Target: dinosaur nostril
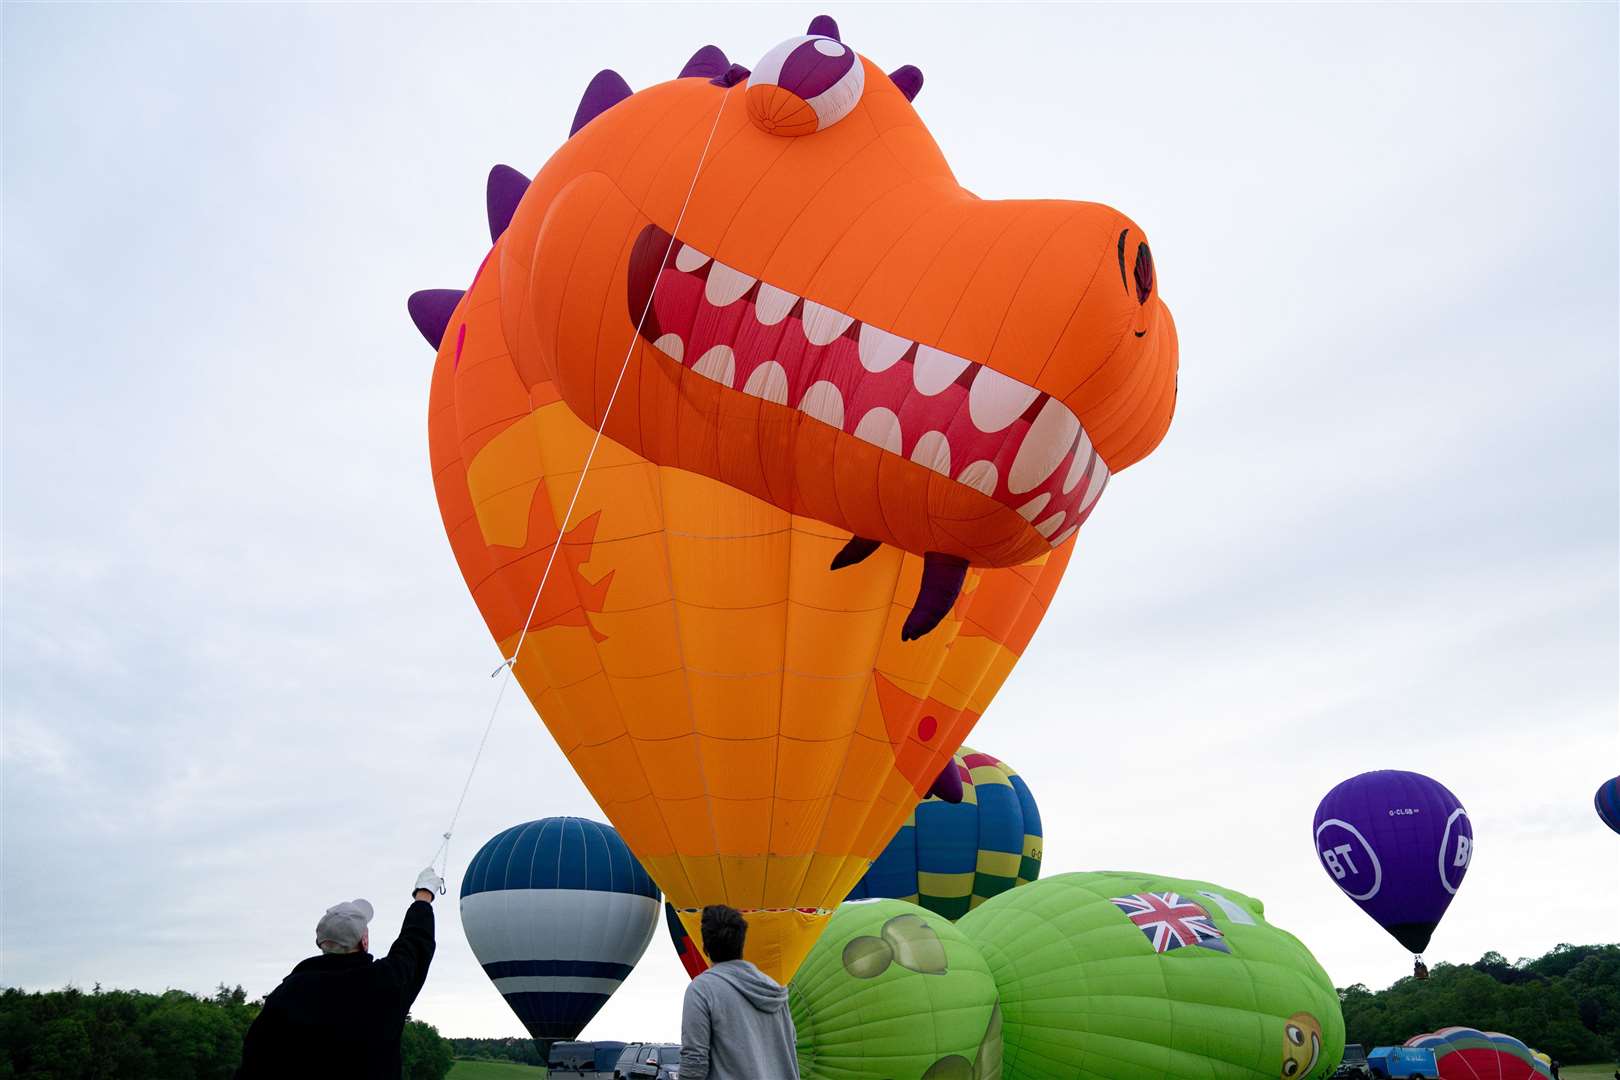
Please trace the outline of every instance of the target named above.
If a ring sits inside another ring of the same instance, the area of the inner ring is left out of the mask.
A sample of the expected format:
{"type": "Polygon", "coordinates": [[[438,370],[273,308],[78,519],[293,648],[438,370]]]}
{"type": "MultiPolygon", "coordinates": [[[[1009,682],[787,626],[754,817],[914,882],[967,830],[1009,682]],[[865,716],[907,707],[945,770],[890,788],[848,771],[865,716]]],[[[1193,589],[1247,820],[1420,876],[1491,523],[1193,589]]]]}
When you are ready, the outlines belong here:
{"type": "Polygon", "coordinates": [[[1150,250],[1147,244],[1143,243],[1138,246],[1133,275],[1139,304],[1145,304],[1154,287],[1155,275],[1153,262],[1150,250]]]}

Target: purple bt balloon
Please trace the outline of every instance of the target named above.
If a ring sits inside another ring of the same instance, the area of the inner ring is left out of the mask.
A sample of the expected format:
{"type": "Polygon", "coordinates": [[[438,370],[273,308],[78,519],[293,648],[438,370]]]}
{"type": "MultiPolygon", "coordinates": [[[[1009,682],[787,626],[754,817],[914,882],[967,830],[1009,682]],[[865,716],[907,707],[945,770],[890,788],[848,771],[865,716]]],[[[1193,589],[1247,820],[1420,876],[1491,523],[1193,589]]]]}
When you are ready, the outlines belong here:
{"type": "Polygon", "coordinates": [[[1467,813],[1453,793],[1435,780],[1413,772],[1385,770],[1361,774],[1339,783],[1321,802],[1316,810],[1313,833],[1320,862],[1339,888],[1412,953],[1421,953],[1461,884],[1472,856],[1473,834],[1467,813]]]}
{"type": "Polygon", "coordinates": [[[1594,795],[1594,805],[1601,820],[1613,831],[1620,834],[1620,775],[1602,784],[1594,795]]]}

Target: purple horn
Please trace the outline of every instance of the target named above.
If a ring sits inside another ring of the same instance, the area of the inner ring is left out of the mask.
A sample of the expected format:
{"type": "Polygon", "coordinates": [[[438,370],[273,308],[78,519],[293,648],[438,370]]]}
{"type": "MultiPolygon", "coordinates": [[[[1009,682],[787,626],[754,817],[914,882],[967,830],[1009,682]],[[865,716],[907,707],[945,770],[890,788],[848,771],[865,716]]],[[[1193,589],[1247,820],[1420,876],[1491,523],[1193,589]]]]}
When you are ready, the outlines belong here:
{"type": "Polygon", "coordinates": [[[434,289],[415,292],[407,299],[407,310],[413,322],[421,334],[435,349],[439,348],[453,312],[463,295],[463,290],[445,289],[434,289]]]}
{"type": "Polygon", "coordinates": [[[530,183],[529,179],[517,170],[503,164],[497,164],[490,170],[486,188],[486,207],[491,238],[493,244],[506,229],[530,183]]]}
{"type": "Polygon", "coordinates": [[[730,61],[719,47],[711,44],[703,46],[694,53],[679,72],[678,78],[697,77],[711,79],[723,74],[730,68],[730,61]]]}
{"type": "Polygon", "coordinates": [[[724,88],[729,88],[738,84],[747,79],[751,74],[750,69],[740,64],[732,63],[726,71],[709,80],[714,85],[724,88]]]}
{"type": "Polygon", "coordinates": [[[888,74],[890,80],[909,101],[913,101],[922,88],[924,81],[923,73],[914,65],[905,65],[888,74]]]}
{"type": "Polygon", "coordinates": [[[951,804],[960,804],[964,794],[964,785],[954,757],[947,762],[931,786],[926,797],[934,797],[951,804]]]}
{"type": "Polygon", "coordinates": [[[838,26],[835,20],[830,15],[818,15],[811,20],[806,34],[827,37],[841,42],[838,26]]]}
{"type": "Polygon", "coordinates": [[[610,69],[604,69],[596,74],[591,80],[583,94],[570,129],[570,137],[603,112],[632,95],[632,91],[621,75],[610,69]]]}

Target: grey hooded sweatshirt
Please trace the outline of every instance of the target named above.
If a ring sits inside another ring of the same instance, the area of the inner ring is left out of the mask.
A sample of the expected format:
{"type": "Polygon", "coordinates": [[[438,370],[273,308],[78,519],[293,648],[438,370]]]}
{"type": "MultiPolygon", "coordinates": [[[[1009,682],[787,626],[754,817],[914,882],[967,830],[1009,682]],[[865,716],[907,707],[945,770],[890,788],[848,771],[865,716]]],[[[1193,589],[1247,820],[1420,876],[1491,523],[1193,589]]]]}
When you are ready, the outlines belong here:
{"type": "Polygon", "coordinates": [[[788,992],[749,961],[733,960],[716,964],[692,981],[685,992],[682,1020],[682,1044],[679,1073],[681,1080],[800,1080],[795,1048],[796,1035],[788,1005],[788,992]]]}

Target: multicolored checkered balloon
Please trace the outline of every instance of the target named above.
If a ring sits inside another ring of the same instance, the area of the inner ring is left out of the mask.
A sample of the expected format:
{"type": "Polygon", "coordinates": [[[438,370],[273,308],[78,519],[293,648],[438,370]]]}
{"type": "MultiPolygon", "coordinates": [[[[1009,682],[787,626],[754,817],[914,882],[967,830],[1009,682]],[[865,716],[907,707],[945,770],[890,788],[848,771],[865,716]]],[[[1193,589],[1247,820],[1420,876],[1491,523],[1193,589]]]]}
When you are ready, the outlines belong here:
{"type": "Polygon", "coordinates": [[[962,798],[954,804],[933,796],[921,802],[847,898],[853,900],[881,897],[907,900],[954,921],[987,899],[1038,878],[1043,847],[1043,834],[1038,808],[1027,784],[1011,767],[994,757],[963,746],[952,761],[962,784],[962,798]]]}

